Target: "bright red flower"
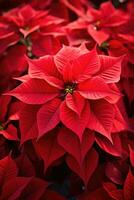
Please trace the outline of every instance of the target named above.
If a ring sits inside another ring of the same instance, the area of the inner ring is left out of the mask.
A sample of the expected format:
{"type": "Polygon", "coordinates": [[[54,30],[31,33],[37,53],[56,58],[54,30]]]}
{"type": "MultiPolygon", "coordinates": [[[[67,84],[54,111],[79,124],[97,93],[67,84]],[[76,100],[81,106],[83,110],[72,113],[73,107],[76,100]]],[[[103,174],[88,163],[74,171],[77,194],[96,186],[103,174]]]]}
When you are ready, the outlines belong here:
{"type": "Polygon", "coordinates": [[[133,24],[134,18],[134,5],[133,0],[112,0],[108,1],[100,0],[39,0],[9,0],[8,6],[0,0],[0,96],[0,131],[0,199],[21,200],[69,200],[73,199],[86,200],[134,200],[134,178],[133,174],[134,160],[134,92],[134,28],[133,24]],[[93,48],[97,42],[96,48],[93,48]],[[49,186],[45,180],[49,182],[49,186]]]}
{"type": "Polygon", "coordinates": [[[3,17],[7,22],[11,23],[13,29],[13,24],[14,26],[14,31],[18,31],[24,35],[24,39],[25,38],[31,33],[38,30],[39,28],[43,28],[44,26],[49,25],[52,23],[52,20],[56,19],[58,20],[54,22],[56,23],[56,22],[58,23],[62,21],[62,19],[55,18],[51,16],[47,15],[47,11],[38,10],[37,12],[35,9],[33,9],[30,5],[26,5],[21,8],[16,8],[6,13],[5,14],[3,17]]]}
{"type": "Polygon", "coordinates": [[[59,50],[59,47],[61,47],[61,41],[63,41],[62,36],[66,37],[63,29],[61,29],[61,23],[62,25],[64,21],[65,20],[51,15],[46,11],[44,10],[36,10],[29,5],[24,5],[24,6],[13,9],[3,14],[1,18],[0,31],[0,42],[1,40],[0,48],[0,52],[4,52],[8,47],[14,45],[19,42],[26,46],[29,57],[30,57],[34,54],[36,56],[40,56],[42,51],[46,52],[46,54],[51,54],[56,51],[54,50],[59,50]],[[42,37],[43,41],[42,45],[40,42],[40,37],[42,37]],[[47,44],[48,48],[45,48],[47,44]],[[53,46],[57,46],[54,49],[53,46]],[[33,50],[32,52],[32,48],[33,46],[33,50]]]}
{"type": "Polygon", "coordinates": [[[100,44],[105,41],[111,36],[114,35],[116,28],[117,27],[123,25],[127,22],[129,18],[128,16],[123,10],[115,9],[111,2],[105,2],[107,3],[102,3],[99,10],[96,10],[90,7],[87,13],[88,18],[91,23],[88,28],[88,31],[89,33],[98,44],[100,44]],[[114,27],[115,29],[114,31],[114,27]]]}
{"type": "Polygon", "coordinates": [[[94,130],[111,139],[111,133],[116,112],[115,104],[121,96],[114,84],[119,81],[121,69],[121,57],[117,58],[105,56],[99,56],[94,48],[90,53],[86,48],[82,46],[78,48],[68,47],[64,46],[55,56],[46,56],[36,60],[32,60],[28,59],[29,67],[29,78],[16,88],[7,94],[14,96],[27,104],[42,105],[37,114],[37,122],[39,133],[38,138],[57,126],[60,121],[68,128],[78,135],[81,141],[85,128],[88,128],[94,130]]]}
{"type": "MultiPolygon", "coordinates": [[[[122,10],[120,9],[115,9],[115,8],[110,1],[109,1],[101,4],[99,9],[92,8],[94,7],[92,5],[88,6],[87,10],[81,9],[81,11],[80,11],[77,9],[73,9],[73,11],[80,17],[72,23],[71,23],[67,26],[69,30],[79,30],[79,33],[81,33],[80,31],[86,29],[88,33],[94,40],[96,42],[100,45],[101,45],[101,43],[112,37],[114,38],[115,34],[118,34],[117,28],[121,26],[121,25],[125,27],[129,19],[129,15],[122,10]]],[[[84,38],[86,39],[85,35],[84,38]]],[[[71,32],[70,35],[71,37],[71,32]]],[[[82,33],[81,36],[82,38],[82,33]]]]}

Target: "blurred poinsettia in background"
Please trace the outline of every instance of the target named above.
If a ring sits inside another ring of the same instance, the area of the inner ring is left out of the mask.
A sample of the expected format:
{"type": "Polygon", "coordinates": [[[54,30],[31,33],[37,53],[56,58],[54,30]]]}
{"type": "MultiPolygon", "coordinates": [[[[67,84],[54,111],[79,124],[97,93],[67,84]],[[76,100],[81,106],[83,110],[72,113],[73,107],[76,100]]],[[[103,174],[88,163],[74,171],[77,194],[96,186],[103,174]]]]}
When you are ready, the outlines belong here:
{"type": "Polygon", "coordinates": [[[134,200],[134,23],[134,0],[116,0],[112,1],[98,0],[6,0],[0,0],[0,200],[134,200]]]}

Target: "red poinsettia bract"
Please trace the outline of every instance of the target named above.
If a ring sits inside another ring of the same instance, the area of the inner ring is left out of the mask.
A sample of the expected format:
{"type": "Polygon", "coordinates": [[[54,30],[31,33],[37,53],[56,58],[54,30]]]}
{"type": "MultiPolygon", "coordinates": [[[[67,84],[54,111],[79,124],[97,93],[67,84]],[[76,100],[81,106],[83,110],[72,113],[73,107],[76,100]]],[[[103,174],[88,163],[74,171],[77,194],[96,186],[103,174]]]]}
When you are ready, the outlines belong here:
{"type": "MultiPolygon", "coordinates": [[[[89,51],[82,45],[81,47],[77,48],[65,46],[54,56],[45,56],[35,60],[28,59],[29,68],[27,76],[20,85],[7,94],[15,97],[26,104],[27,109],[30,109],[30,111],[33,116],[25,120],[25,127],[28,123],[30,124],[29,120],[35,119],[35,124],[37,120],[38,137],[36,134],[37,139],[41,137],[46,133],[54,128],[61,122],[78,136],[80,140],[82,140],[82,136],[86,128],[94,130],[105,136],[112,141],[111,137],[111,133],[116,125],[116,119],[121,114],[116,104],[121,95],[115,84],[120,78],[122,57],[114,57],[98,55],[96,49],[89,51]]],[[[124,128],[122,123],[118,128],[118,132],[124,128]]]]}

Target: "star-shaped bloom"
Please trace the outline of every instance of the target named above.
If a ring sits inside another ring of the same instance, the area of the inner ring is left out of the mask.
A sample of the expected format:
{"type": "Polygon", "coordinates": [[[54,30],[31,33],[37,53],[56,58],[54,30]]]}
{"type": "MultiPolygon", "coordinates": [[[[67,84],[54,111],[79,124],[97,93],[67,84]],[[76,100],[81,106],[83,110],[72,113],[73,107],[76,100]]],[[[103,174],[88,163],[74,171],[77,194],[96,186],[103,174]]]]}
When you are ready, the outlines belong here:
{"type": "Polygon", "coordinates": [[[65,46],[54,56],[45,56],[35,60],[28,59],[29,67],[28,76],[22,79],[22,84],[7,94],[13,95],[21,101],[27,104],[27,109],[30,108],[31,112],[33,111],[37,118],[37,125],[39,133],[38,137],[40,137],[57,126],[61,122],[68,128],[74,132],[81,139],[86,128],[94,130],[105,136],[111,140],[111,132],[113,128],[114,120],[120,116],[118,113],[115,105],[121,95],[118,90],[115,84],[120,79],[121,65],[121,57],[114,57],[98,55],[95,47],[92,51],[88,51],[83,45],[78,48],[65,46]]]}

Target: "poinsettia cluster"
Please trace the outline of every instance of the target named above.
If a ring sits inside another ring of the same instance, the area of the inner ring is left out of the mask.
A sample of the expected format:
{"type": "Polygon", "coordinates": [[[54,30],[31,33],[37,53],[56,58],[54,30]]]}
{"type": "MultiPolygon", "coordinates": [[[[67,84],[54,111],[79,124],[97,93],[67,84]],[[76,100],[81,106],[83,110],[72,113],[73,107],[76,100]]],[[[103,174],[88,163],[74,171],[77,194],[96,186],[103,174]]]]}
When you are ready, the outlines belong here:
{"type": "Polygon", "coordinates": [[[0,200],[21,200],[25,199],[32,200],[134,200],[134,194],[133,190],[134,180],[134,92],[134,27],[133,23],[134,17],[134,1],[107,1],[103,2],[90,0],[52,0],[42,1],[32,0],[26,1],[10,0],[8,6],[4,1],[0,1],[0,119],[0,200]]]}

